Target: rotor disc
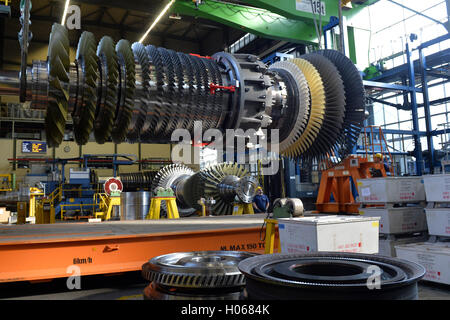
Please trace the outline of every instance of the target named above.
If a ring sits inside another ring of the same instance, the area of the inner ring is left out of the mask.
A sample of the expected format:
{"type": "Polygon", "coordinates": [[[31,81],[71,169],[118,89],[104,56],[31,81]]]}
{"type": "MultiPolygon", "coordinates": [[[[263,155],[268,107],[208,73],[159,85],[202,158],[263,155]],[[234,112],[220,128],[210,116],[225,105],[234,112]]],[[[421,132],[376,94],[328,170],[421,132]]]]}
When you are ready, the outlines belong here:
{"type": "Polygon", "coordinates": [[[137,42],[132,44],[132,49],[136,61],[138,62],[140,69],[136,71],[136,78],[140,83],[140,90],[135,91],[139,94],[134,99],[134,107],[132,111],[131,117],[127,132],[127,137],[128,141],[135,142],[139,139],[141,130],[145,122],[147,109],[146,104],[149,99],[148,94],[148,88],[150,85],[150,72],[149,74],[150,62],[145,47],[140,43],[137,42]]]}
{"type": "Polygon", "coordinates": [[[164,115],[164,106],[165,94],[166,76],[164,70],[164,64],[158,49],[151,45],[146,46],[147,53],[151,63],[155,67],[156,87],[155,100],[153,103],[147,104],[147,117],[143,129],[142,127],[141,136],[142,140],[149,140],[154,137],[156,137],[161,127],[165,128],[167,125],[167,119],[164,115]]]}
{"type": "Polygon", "coordinates": [[[280,69],[287,70],[291,75],[294,79],[298,90],[298,110],[297,115],[294,126],[287,138],[280,142],[279,149],[282,154],[299,139],[299,138],[304,131],[308,121],[309,113],[310,97],[308,84],[306,79],[303,73],[300,68],[293,63],[288,61],[283,61],[281,62],[277,62],[271,65],[269,69],[280,69]]]}
{"type": "Polygon", "coordinates": [[[98,58],[96,54],[96,42],[95,37],[91,32],[84,31],[79,40],[76,58],[82,67],[81,69],[83,73],[82,81],[80,87],[82,100],[77,104],[77,108],[73,111],[72,118],[73,118],[74,134],[75,141],[80,145],[84,145],[88,142],[89,136],[93,128],[93,124],[95,115],[97,98],[98,62],[98,58]]]}
{"type": "Polygon", "coordinates": [[[335,162],[340,162],[342,159],[339,153],[339,149],[335,150],[333,148],[342,130],[342,125],[344,120],[345,108],[345,102],[344,85],[338,70],[332,62],[322,55],[315,53],[303,55],[301,59],[309,60],[319,72],[324,84],[325,92],[325,112],[322,126],[312,145],[306,150],[305,155],[308,158],[320,161],[324,158],[333,159],[337,158],[335,162]]]}
{"type": "Polygon", "coordinates": [[[309,62],[303,59],[296,58],[290,60],[298,66],[303,73],[307,81],[309,87],[311,99],[310,112],[308,123],[304,131],[297,141],[290,147],[286,150],[286,154],[291,157],[297,157],[304,153],[312,144],[317,136],[322,126],[325,110],[325,90],[323,82],[319,73],[315,67],[309,62]]]}
{"type": "Polygon", "coordinates": [[[358,70],[351,60],[341,53],[334,50],[321,50],[316,52],[323,55],[331,61],[337,68],[343,80],[345,91],[345,97],[346,103],[344,121],[343,125],[344,129],[342,134],[345,142],[346,154],[350,154],[360,135],[364,125],[365,113],[365,91],[361,76],[358,70]]]}
{"type": "Polygon", "coordinates": [[[111,132],[111,136],[114,143],[120,143],[124,141],[127,135],[129,125],[131,121],[132,111],[134,105],[135,83],[135,64],[134,55],[129,42],[123,39],[116,44],[116,51],[120,67],[126,71],[120,74],[125,77],[125,81],[121,81],[122,85],[125,85],[125,90],[122,89],[121,95],[125,95],[120,97],[119,105],[117,109],[115,120],[111,132]]]}
{"type": "Polygon", "coordinates": [[[49,147],[57,147],[62,142],[67,118],[69,94],[68,88],[69,78],[69,68],[70,64],[69,55],[69,41],[67,29],[62,25],[54,23],[50,35],[47,60],[48,64],[49,81],[48,94],[48,105],[45,118],[45,128],[47,140],[49,147]]]}
{"type": "Polygon", "coordinates": [[[234,207],[234,196],[230,201],[226,195],[227,195],[229,189],[231,195],[234,195],[234,188],[231,190],[234,185],[230,185],[224,181],[228,177],[236,177],[236,183],[241,178],[248,176],[248,173],[243,166],[235,163],[221,163],[199,171],[201,182],[198,187],[202,188],[201,194],[203,194],[206,199],[213,198],[216,202],[212,208],[212,212],[216,215],[231,215],[234,207]]]}
{"type": "MultiPolygon", "coordinates": [[[[188,167],[184,165],[180,164],[172,164],[161,168],[152,180],[151,189],[153,195],[157,188],[172,188],[177,195],[178,191],[176,188],[175,182],[180,179],[185,179],[193,175],[194,171],[188,167]]],[[[195,211],[195,209],[191,207],[187,206],[179,201],[177,201],[177,205],[180,216],[184,217],[192,215],[195,211]]],[[[167,206],[165,202],[161,202],[161,213],[167,213],[167,206]]]]}
{"type": "Polygon", "coordinates": [[[105,143],[111,134],[117,103],[117,95],[118,79],[119,75],[117,57],[112,38],[108,36],[104,36],[100,41],[98,45],[97,54],[101,62],[101,79],[102,87],[100,100],[97,106],[96,115],[94,123],[94,135],[97,143],[101,144],[105,143]]]}

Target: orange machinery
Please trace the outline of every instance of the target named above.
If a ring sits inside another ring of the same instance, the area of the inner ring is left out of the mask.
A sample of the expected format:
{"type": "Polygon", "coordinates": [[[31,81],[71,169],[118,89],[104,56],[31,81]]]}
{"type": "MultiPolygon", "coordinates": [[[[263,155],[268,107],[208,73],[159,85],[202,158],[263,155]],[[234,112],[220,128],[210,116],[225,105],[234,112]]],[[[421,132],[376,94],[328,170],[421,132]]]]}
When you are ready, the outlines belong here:
{"type": "MultiPolygon", "coordinates": [[[[332,168],[322,171],[322,174],[316,204],[316,208],[318,212],[331,213],[349,213],[358,214],[360,205],[355,199],[352,192],[352,187],[357,188],[358,179],[362,179],[376,177],[387,177],[383,156],[386,156],[390,164],[392,164],[392,157],[388,149],[387,144],[382,131],[380,127],[370,126],[364,129],[363,141],[365,150],[365,156],[358,156],[352,155],[343,160],[340,164],[332,168]],[[331,195],[335,200],[331,203],[331,195]],[[387,148],[383,148],[383,142],[386,147],[387,148]]],[[[389,174],[394,175],[393,165],[389,165],[389,174]]]]}
{"type": "Polygon", "coordinates": [[[358,156],[350,156],[344,160],[341,164],[331,169],[326,170],[322,172],[321,180],[316,203],[317,212],[334,213],[359,213],[360,204],[355,200],[352,191],[352,183],[356,184],[359,179],[371,178],[374,170],[382,174],[380,176],[387,176],[383,162],[377,161],[369,161],[367,158],[358,156]],[[330,202],[332,194],[335,202],[330,202]]]}
{"type": "MultiPolygon", "coordinates": [[[[178,219],[168,219],[129,221],[107,221],[100,223],[62,223],[35,225],[0,225],[0,283],[23,281],[35,282],[72,276],[74,266],[79,268],[78,275],[85,276],[90,275],[113,274],[141,270],[143,264],[153,257],[168,253],[188,251],[221,250],[246,251],[265,253],[265,242],[260,238],[264,231],[261,227],[266,214],[254,214],[252,215],[204,217],[197,217],[178,219]]],[[[278,241],[274,240],[275,247],[278,248],[278,241]]]]}

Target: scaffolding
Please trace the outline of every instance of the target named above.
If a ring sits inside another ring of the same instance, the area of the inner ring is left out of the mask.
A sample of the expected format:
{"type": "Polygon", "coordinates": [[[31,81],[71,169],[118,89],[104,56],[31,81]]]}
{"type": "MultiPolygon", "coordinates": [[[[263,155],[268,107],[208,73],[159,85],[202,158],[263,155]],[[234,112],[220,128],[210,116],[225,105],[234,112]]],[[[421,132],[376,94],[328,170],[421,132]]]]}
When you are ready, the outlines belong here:
{"type": "MultiPolygon", "coordinates": [[[[368,100],[412,112],[412,130],[383,129],[384,134],[400,135],[404,140],[404,136],[408,136],[412,138],[414,142],[414,148],[413,152],[402,152],[394,153],[409,156],[415,156],[416,172],[417,176],[426,173],[434,173],[435,167],[440,166],[435,161],[435,152],[433,141],[433,137],[445,134],[445,130],[433,130],[431,120],[431,116],[430,107],[438,102],[443,103],[449,100],[448,96],[438,101],[430,101],[429,96],[429,92],[430,82],[437,79],[443,79],[443,83],[449,82],[450,62],[450,49],[446,49],[434,54],[427,56],[424,53],[424,49],[450,39],[450,35],[446,34],[435,39],[423,43],[412,49],[412,43],[408,42],[404,51],[407,63],[386,71],[370,80],[364,80],[364,84],[368,96],[368,100]],[[425,131],[421,131],[419,127],[419,117],[418,110],[419,106],[424,108],[425,131]],[[385,100],[397,96],[403,96],[404,104],[394,104],[385,100]],[[426,138],[428,149],[424,159],[422,147],[421,138],[426,138]],[[423,103],[418,105],[417,98],[417,94],[421,94],[423,98],[423,103]],[[420,59],[412,60],[412,54],[416,50],[420,59]],[[388,97],[384,97],[385,93],[394,93],[388,97]]],[[[373,115],[374,111],[369,109],[369,113],[373,115]]]]}

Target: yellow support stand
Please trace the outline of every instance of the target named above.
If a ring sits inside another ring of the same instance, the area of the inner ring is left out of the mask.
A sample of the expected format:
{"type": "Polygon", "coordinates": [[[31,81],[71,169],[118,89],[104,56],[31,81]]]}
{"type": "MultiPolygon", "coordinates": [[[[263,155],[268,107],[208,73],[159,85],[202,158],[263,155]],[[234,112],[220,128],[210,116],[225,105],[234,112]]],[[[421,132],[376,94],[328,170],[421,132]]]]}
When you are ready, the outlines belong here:
{"type": "Polygon", "coordinates": [[[201,205],[202,209],[201,212],[201,216],[204,217],[206,216],[206,206],[203,202],[201,205]]]}
{"type": "Polygon", "coordinates": [[[146,219],[160,219],[160,212],[161,202],[164,201],[166,202],[167,210],[167,218],[170,219],[177,219],[179,218],[179,214],[178,209],[176,203],[176,197],[152,197],[151,202],[149,213],[147,214],[146,219]]]}
{"type": "Polygon", "coordinates": [[[237,215],[250,214],[254,214],[252,203],[236,203],[233,208],[233,212],[232,215],[237,215]]]}
{"type": "Polygon", "coordinates": [[[49,204],[47,204],[41,201],[36,202],[35,215],[35,224],[51,224],[55,223],[55,208],[49,204]]]}
{"type": "Polygon", "coordinates": [[[100,218],[103,220],[107,220],[111,219],[111,215],[113,207],[116,206],[120,206],[121,204],[121,200],[120,196],[111,196],[101,195],[100,206],[101,211],[97,212],[95,212],[95,218],[100,218]]]}
{"type": "MultiPolygon", "coordinates": [[[[265,254],[270,254],[274,253],[275,235],[275,228],[277,223],[277,219],[265,219],[266,226],[265,241],[265,254]]],[[[281,248],[280,243],[278,243],[278,248],[280,249],[281,248]]]]}
{"type": "Polygon", "coordinates": [[[25,224],[28,210],[28,203],[26,202],[17,202],[17,224],[25,224]]]}
{"type": "Polygon", "coordinates": [[[205,200],[206,199],[202,198],[198,201],[198,203],[201,207],[201,212],[198,214],[202,217],[205,217],[206,215],[206,205],[205,200]]]}
{"type": "Polygon", "coordinates": [[[45,195],[43,191],[41,189],[33,187],[31,187],[30,190],[29,212],[29,217],[34,217],[36,216],[37,200],[38,197],[41,197],[45,195]]]}

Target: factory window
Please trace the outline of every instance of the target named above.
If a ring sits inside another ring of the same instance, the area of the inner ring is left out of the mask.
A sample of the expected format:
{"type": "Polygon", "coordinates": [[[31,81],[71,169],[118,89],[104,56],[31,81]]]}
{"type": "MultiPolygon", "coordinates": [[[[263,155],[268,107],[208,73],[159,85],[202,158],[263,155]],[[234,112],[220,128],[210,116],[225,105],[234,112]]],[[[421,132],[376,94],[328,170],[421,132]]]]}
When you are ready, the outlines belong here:
{"type": "Polygon", "coordinates": [[[229,52],[231,53],[235,53],[237,52],[244,47],[257,38],[256,37],[256,36],[252,34],[248,33],[246,34],[231,45],[229,47],[229,52]]]}

